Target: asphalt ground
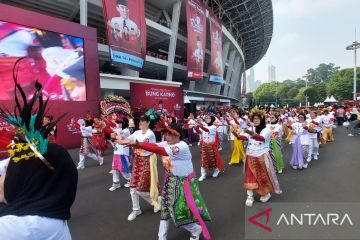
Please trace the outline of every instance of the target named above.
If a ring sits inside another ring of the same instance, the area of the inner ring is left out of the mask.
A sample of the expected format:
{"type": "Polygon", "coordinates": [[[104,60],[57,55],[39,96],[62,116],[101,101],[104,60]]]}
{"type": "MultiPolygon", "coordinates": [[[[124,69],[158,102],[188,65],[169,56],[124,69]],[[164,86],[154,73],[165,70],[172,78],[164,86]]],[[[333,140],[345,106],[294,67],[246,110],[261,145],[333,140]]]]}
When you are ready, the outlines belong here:
{"type": "MultiPolygon", "coordinates": [[[[142,215],[131,222],[127,221],[127,217],[131,211],[131,202],[129,189],[123,187],[113,192],[108,190],[112,183],[112,175],[108,173],[111,169],[112,152],[108,150],[103,166],[98,166],[95,161],[87,158],[86,169],[79,171],[79,180],[76,200],[72,208],[72,217],[69,222],[70,230],[74,240],[120,240],[124,239],[141,240],[148,240],[157,239],[157,235],[160,215],[153,213],[153,207],[141,200],[142,215]]],[[[289,165],[291,157],[291,145],[285,144],[283,152],[286,162],[286,168],[282,174],[278,175],[280,186],[283,191],[282,195],[273,195],[270,202],[302,202],[359,202],[360,196],[359,184],[360,180],[359,168],[360,164],[360,137],[348,137],[345,129],[341,127],[335,130],[335,142],[320,146],[320,156],[319,160],[311,162],[308,169],[302,170],[292,170],[289,165]]],[[[220,174],[216,179],[209,176],[205,181],[200,183],[200,190],[213,220],[207,224],[213,240],[231,240],[244,239],[244,217],[246,192],[243,188],[243,164],[236,166],[227,166],[231,153],[229,141],[225,141],[223,149],[220,153],[226,167],[225,172],[220,174]]],[[[189,239],[189,233],[182,229],[177,229],[171,224],[168,239],[172,240],[189,239]]],[[[191,150],[193,157],[193,161],[197,176],[200,176],[200,155],[198,146],[192,146],[191,150]]],[[[78,160],[78,149],[69,150],[76,164],[78,160]]],[[[159,179],[162,183],[164,170],[159,163],[159,179]]],[[[258,201],[253,204],[263,204],[258,201]]]]}

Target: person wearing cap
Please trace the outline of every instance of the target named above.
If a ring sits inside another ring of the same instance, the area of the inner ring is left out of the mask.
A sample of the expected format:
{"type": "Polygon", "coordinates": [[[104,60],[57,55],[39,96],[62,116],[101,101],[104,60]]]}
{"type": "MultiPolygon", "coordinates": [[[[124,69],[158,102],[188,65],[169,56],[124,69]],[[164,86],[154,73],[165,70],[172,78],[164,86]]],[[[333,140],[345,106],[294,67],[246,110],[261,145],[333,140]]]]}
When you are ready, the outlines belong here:
{"type": "Polygon", "coordinates": [[[140,30],[135,22],[130,19],[129,16],[129,10],[127,0],[117,0],[116,5],[116,9],[120,15],[119,17],[115,17],[111,18],[108,22],[108,24],[112,29],[113,36],[115,40],[122,40],[126,41],[138,39],[140,36],[140,30]]]}
{"type": "MultiPolygon", "coordinates": [[[[114,191],[121,187],[120,180],[120,173],[127,182],[124,186],[130,188],[130,181],[131,173],[130,169],[129,152],[129,147],[124,146],[118,143],[111,141],[114,151],[113,155],[112,170],[111,172],[112,174],[113,183],[109,190],[110,191],[114,191]]],[[[122,138],[126,138],[130,136],[130,132],[128,127],[129,123],[128,119],[125,117],[122,121],[116,120],[116,126],[114,130],[114,134],[112,135],[112,139],[115,139],[117,135],[122,138]]]]}
{"type": "Polygon", "coordinates": [[[141,142],[133,140],[129,141],[118,141],[122,144],[125,144],[161,155],[162,155],[162,163],[165,170],[165,180],[161,201],[161,217],[158,235],[158,240],[166,240],[171,219],[177,228],[181,227],[191,233],[191,240],[199,239],[202,232],[205,239],[210,239],[210,235],[204,221],[211,221],[210,215],[199,190],[199,185],[195,175],[192,160],[192,156],[188,145],[182,139],[182,125],[173,122],[170,126],[163,125],[161,131],[165,133],[166,137],[166,141],[158,143],[141,142]]]}
{"type": "MultiPolygon", "coordinates": [[[[135,220],[142,212],[140,206],[139,197],[143,198],[145,201],[154,206],[154,212],[157,213],[160,209],[158,194],[158,184],[156,162],[156,155],[151,152],[145,150],[139,149],[134,149],[135,157],[133,163],[130,181],[130,192],[132,203],[132,211],[128,217],[128,220],[131,221],[135,220]]],[[[144,115],[140,117],[139,127],[140,129],[136,131],[128,137],[118,136],[117,138],[121,140],[136,141],[141,142],[156,143],[156,138],[154,132],[149,128],[150,122],[150,116],[144,115]]]]}
{"type": "Polygon", "coordinates": [[[205,181],[207,172],[213,171],[212,177],[216,178],[223,169],[223,164],[219,154],[218,145],[217,127],[214,124],[216,118],[212,115],[205,115],[205,124],[199,124],[194,128],[197,133],[202,135],[202,138],[200,146],[201,160],[201,176],[198,181],[205,181]]]}

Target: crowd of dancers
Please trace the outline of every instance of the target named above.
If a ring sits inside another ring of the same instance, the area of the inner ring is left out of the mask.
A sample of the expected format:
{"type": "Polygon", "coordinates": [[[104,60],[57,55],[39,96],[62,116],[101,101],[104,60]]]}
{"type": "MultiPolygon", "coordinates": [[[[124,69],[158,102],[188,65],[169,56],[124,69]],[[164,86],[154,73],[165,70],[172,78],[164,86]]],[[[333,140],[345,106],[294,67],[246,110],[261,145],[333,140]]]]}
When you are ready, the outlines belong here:
{"type": "Polygon", "coordinates": [[[224,165],[231,165],[244,164],[245,173],[244,180],[244,188],[247,194],[245,204],[248,208],[253,206],[255,193],[260,196],[260,202],[268,202],[272,193],[278,194],[282,193],[277,175],[282,173],[288,166],[293,169],[299,170],[309,168],[312,160],[319,160],[319,145],[334,141],[333,130],[336,126],[335,112],[328,108],[318,109],[280,109],[256,107],[245,110],[235,107],[217,110],[213,109],[190,114],[183,124],[178,123],[175,117],[162,113],[154,127],[150,116],[144,115],[138,119],[138,125],[135,131],[134,119],[114,113],[107,117],[93,118],[89,113],[85,119],[72,119],[69,127],[69,131],[78,131],[81,135],[81,145],[79,155],[78,170],[84,169],[86,156],[93,159],[102,165],[104,160],[104,153],[109,145],[113,151],[112,170],[112,184],[109,190],[113,192],[122,186],[130,188],[130,197],[132,204],[132,210],[128,217],[128,221],[134,221],[142,212],[138,198],[142,198],[154,207],[154,213],[161,212],[160,226],[158,235],[160,240],[167,239],[167,235],[170,219],[174,222],[176,227],[182,227],[191,233],[191,239],[199,239],[202,232],[205,239],[210,239],[210,235],[204,222],[210,220],[210,215],[199,190],[199,182],[205,181],[209,174],[214,178],[226,173],[224,165]],[[165,181],[161,187],[158,180],[157,159],[158,155],[162,157],[161,161],[165,171],[165,181]],[[228,162],[221,158],[220,153],[227,139],[231,144],[231,155],[228,162]],[[285,159],[282,153],[285,144],[290,144],[292,148],[291,159],[285,159]],[[193,161],[201,161],[200,178],[196,178],[193,161]],[[201,159],[192,159],[190,147],[195,148],[198,146],[201,159]]]}

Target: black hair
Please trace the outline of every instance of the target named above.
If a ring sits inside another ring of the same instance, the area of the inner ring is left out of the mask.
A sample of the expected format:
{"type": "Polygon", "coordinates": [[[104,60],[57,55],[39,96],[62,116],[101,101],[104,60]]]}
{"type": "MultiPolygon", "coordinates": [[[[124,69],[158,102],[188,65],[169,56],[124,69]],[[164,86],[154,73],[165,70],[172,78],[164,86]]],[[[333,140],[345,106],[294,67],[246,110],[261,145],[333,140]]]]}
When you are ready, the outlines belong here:
{"type": "Polygon", "coordinates": [[[207,124],[209,125],[207,126],[212,126],[214,122],[216,119],[215,117],[211,115],[210,118],[211,118],[211,122],[207,124]]]}
{"type": "Polygon", "coordinates": [[[129,120],[126,118],[125,118],[121,121],[122,125],[122,129],[125,129],[129,127],[129,120]]]}
{"type": "Polygon", "coordinates": [[[149,123],[150,123],[151,119],[150,120],[150,116],[146,115],[142,115],[139,119],[139,121],[145,121],[149,123]]]}
{"type": "Polygon", "coordinates": [[[303,116],[305,121],[307,118],[305,113],[299,113],[298,116],[303,116]]]}
{"type": "MultiPolygon", "coordinates": [[[[276,120],[274,123],[277,124],[279,120],[279,116],[280,115],[276,114],[271,115],[274,116],[276,120]]],[[[273,123],[272,121],[271,124],[273,123]]]]}

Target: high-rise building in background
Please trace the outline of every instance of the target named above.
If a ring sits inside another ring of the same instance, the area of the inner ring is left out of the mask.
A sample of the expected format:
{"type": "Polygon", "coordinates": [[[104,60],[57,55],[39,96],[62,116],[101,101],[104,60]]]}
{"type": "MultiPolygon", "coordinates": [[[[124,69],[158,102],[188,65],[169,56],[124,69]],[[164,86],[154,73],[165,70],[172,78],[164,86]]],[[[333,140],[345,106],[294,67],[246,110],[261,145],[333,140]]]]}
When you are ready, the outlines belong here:
{"type": "Polygon", "coordinates": [[[254,85],[254,91],[262,84],[261,80],[257,80],[254,85]]]}
{"type": "Polygon", "coordinates": [[[247,92],[251,92],[255,91],[255,73],[253,68],[250,68],[249,73],[247,76],[247,92]]]}
{"type": "Polygon", "coordinates": [[[274,66],[270,64],[268,67],[268,82],[272,82],[276,81],[276,70],[275,66],[274,66]]]}

